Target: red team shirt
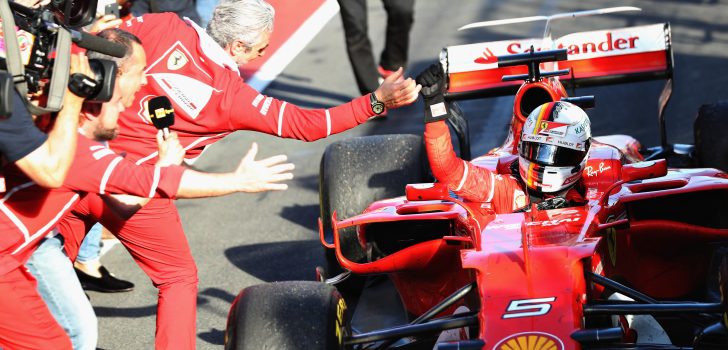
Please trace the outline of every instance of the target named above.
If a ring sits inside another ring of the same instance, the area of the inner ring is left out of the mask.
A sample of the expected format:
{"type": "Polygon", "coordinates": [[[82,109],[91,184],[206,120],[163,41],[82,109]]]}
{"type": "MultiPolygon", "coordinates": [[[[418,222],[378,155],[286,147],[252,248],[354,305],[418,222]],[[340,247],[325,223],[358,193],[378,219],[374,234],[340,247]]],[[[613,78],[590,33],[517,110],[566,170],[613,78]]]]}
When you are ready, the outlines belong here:
{"type": "MultiPolygon", "coordinates": [[[[175,110],[175,122],[171,129],[177,133],[181,144],[185,149],[188,162],[198,157],[204,148],[236,130],[251,130],[281,137],[312,141],[346,130],[364,122],[374,115],[371,109],[368,95],[357,98],[348,103],[328,109],[306,110],[262,94],[245,84],[233,59],[197,25],[179,19],[175,14],[164,13],[145,15],[125,22],[120,28],[135,34],[141,39],[147,58],[147,84],[136,94],[134,104],[119,117],[120,136],[109,144],[112,149],[125,152],[129,158],[139,164],[153,162],[157,157],[156,130],[146,116],[143,103],[152,97],[164,95],[170,99],[175,110]]],[[[145,272],[159,289],[155,347],[167,349],[194,349],[196,337],[197,270],[174,203],[163,199],[153,199],[123,224],[105,225],[119,238],[145,272]]]]}
{"type": "Polygon", "coordinates": [[[364,122],[375,115],[371,110],[368,95],[357,98],[349,103],[328,109],[306,110],[262,94],[243,82],[237,66],[230,56],[199,27],[190,21],[185,22],[172,13],[149,14],[126,21],[120,28],[140,37],[148,59],[148,67],[146,71],[148,82],[137,94],[133,106],[125,111],[119,119],[120,135],[109,144],[112,149],[126,152],[130,158],[138,163],[153,161],[157,158],[156,130],[146,116],[144,103],[155,96],[165,95],[172,101],[175,112],[175,123],[171,129],[177,132],[182,145],[187,151],[187,159],[191,161],[198,157],[206,146],[237,130],[252,130],[281,137],[312,141],[346,130],[364,122]]]}
{"type": "Polygon", "coordinates": [[[184,168],[175,166],[161,168],[150,165],[137,166],[132,162],[121,157],[102,144],[79,135],[75,156],[63,186],[59,189],[49,190],[36,185],[15,168],[5,169],[5,182],[7,190],[0,201],[0,275],[20,266],[26,261],[41,238],[45,237],[72,208],[79,199],[79,192],[106,194],[129,194],[142,197],[153,197],[172,198],[176,195],[184,168]]]}
{"type": "MultiPolygon", "coordinates": [[[[312,141],[346,130],[364,122],[373,116],[367,95],[331,109],[306,110],[261,94],[243,82],[237,67],[228,54],[198,26],[180,20],[174,13],[150,14],[127,21],[120,27],[138,36],[142,41],[148,60],[148,84],[137,94],[133,105],[119,117],[120,136],[109,144],[111,149],[126,153],[126,159],[121,160],[109,150],[80,137],[76,157],[67,178],[68,184],[59,190],[44,190],[26,180],[9,179],[6,193],[0,204],[0,275],[22,265],[39,240],[65,215],[64,223],[78,217],[67,214],[74,205],[84,215],[89,196],[80,201],[75,191],[125,193],[146,197],[152,194],[156,197],[174,196],[183,170],[178,167],[163,168],[158,177],[152,165],[134,169],[134,164],[155,164],[157,157],[156,130],[144,113],[144,102],[155,96],[166,95],[172,101],[176,114],[173,130],[177,132],[188,161],[195,160],[206,146],[237,130],[252,130],[281,137],[312,141]],[[43,211],[39,214],[39,201],[44,201],[43,211]]],[[[112,229],[133,255],[135,260],[159,289],[157,316],[156,348],[194,349],[197,282],[197,271],[173,203],[163,199],[154,199],[129,219],[112,229]]],[[[85,233],[76,220],[64,228],[74,240],[85,233]]]]}

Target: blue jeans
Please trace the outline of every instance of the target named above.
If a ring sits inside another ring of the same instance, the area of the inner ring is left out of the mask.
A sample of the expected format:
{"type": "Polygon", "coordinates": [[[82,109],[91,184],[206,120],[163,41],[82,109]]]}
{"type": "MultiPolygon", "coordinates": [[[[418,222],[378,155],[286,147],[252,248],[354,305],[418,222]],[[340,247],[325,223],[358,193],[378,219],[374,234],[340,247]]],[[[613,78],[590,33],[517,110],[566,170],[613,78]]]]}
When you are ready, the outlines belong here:
{"type": "Polygon", "coordinates": [[[68,334],[75,350],[95,350],[98,336],[98,328],[96,316],[92,307],[82,288],[73,268],[72,263],[63,250],[63,239],[59,234],[51,238],[45,238],[25,265],[36,279],[38,284],[38,291],[58,323],[68,334]]]}
{"type": "Polygon", "coordinates": [[[83,240],[81,245],[80,245],[77,257],[77,261],[81,263],[85,263],[89,262],[98,261],[100,257],[102,234],[102,225],[98,223],[92,226],[92,227],[83,240]]]}

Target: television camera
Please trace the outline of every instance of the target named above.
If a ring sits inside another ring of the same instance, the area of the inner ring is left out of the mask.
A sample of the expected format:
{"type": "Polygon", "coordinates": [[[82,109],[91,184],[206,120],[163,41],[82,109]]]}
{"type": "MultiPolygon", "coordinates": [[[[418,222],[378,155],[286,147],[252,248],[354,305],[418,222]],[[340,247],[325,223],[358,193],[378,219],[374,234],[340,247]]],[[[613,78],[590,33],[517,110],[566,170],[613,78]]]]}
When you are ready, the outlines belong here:
{"type": "Polygon", "coordinates": [[[92,79],[77,75],[69,76],[71,41],[79,47],[116,57],[123,57],[126,52],[125,47],[84,32],[80,28],[93,22],[96,11],[97,0],[52,0],[46,5],[36,8],[29,8],[18,3],[0,0],[0,14],[2,18],[2,30],[5,41],[0,49],[0,99],[0,115],[8,115],[12,110],[9,97],[14,86],[22,96],[28,93],[40,93],[47,94],[47,103],[45,107],[38,107],[25,103],[32,114],[41,114],[60,110],[63,96],[67,85],[71,91],[84,96],[87,101],[106,102],[112,97],[117,68],[111,60],[96,59],[89,60],[89,65],[93,73],[92,79]],[[45,85],[49,86],[46,93],[45,85]]]}

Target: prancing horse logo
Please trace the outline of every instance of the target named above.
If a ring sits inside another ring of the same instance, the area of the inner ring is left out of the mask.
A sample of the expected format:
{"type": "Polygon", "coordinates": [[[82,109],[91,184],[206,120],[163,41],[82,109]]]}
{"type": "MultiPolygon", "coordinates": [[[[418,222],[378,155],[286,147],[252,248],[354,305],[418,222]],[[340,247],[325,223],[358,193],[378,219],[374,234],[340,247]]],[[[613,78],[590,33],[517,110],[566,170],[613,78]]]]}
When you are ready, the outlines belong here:
{"type": "Polygon", "coordinates": [[[171,53],[167,61],[167,68],[172,71],[177,70],[181,68],[188,63],[188,59],[184,53],[178,49],[171,53]]]}

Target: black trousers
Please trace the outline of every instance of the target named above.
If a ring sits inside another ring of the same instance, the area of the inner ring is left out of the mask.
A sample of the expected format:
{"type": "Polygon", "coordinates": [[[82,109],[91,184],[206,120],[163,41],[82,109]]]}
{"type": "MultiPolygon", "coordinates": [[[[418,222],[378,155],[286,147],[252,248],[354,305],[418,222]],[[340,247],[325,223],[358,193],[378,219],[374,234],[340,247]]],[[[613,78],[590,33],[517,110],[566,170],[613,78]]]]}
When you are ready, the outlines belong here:
{"type": "MultiPolygon", "coordinates": [[[[368,20],[366,0],[338,0],[346,39],[347,51],[360,92],[364,95],[377,89],[379,85],[378,80],[379,75],[368,35],[368,20]]],[[[388,70],[394,70],[406,66],[408,55],[409,35],[414,19],[414,0],[382,0],[387,14],[386,39],[384,49],[381,54],[379,65],[388,70]]]]}

